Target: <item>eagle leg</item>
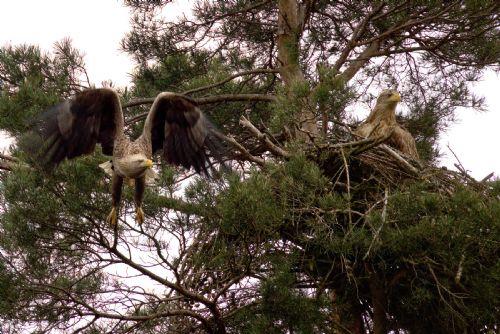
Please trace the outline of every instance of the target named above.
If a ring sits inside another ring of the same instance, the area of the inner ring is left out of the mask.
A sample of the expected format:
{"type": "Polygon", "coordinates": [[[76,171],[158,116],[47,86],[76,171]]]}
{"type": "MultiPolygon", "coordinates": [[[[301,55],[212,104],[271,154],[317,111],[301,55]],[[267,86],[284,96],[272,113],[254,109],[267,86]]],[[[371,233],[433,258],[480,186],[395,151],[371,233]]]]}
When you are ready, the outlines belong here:
{"type": "Polygon", "coordinates": [[[144,195],[145,187],[145,176],[138,178],[135,179],[135,191],[134,198],[136,209],[136,219],[135,217],[136,222],[140,225],[144,222],[144,213],[142,209],[142,204],[144,195]]]}
{"type": "Polygon", "coordinates": [[[114,205],[111,210],[106,219],[107,223],[113,226],[117,224],[118,217],[117,213],[118,211],[116,207],[114,205]]]}
{"type": "Polygon", "coordinates": [[[106,219],[107,223],[111,225],[116,225],[118,220],[118,209],[121,199],[123,180],[123,178],[119,176],[115,173],[113,173],[112,182],[112,208],[106,219]]]}
{"type": "Polygon", "coordinates": [[[135,217],[136,222],[141,226],[144,220],[144,213],[141,207],[137,207],[136,210],[136,219],[135,217]]]}

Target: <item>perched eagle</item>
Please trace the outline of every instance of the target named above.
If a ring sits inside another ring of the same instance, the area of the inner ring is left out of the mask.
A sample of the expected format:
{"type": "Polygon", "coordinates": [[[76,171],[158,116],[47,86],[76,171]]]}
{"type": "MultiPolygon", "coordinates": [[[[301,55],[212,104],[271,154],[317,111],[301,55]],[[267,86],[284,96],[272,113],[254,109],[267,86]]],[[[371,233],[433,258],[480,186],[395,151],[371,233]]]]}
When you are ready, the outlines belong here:
{"type": "Polygon", "coordinates": [[[101,145],[103,154],[113,156],[110,161],[99,165],[112,175],[112,208],[107,218],[109,224],[116,224],[124,180],[134,180],[135,190],[136,221],[141,224],[145,218],[141,207],[147,178],[152,172],[151,168],[153,164],[152,155],[162,150],[162,155],[167,164],[180,165],[189,170],[192,166],[196,172],[208,174],[208,169],[211,164],[209,154],[213,154],[220,148],[213,136],[214,129],[198,108],[196,102],[186,97],[168,92],[160,93],[156,98],[146,118],[142,133],[136,140],[132,141],[124,133],[124,118],[119,98],[114,90],[106,88],[86,90],[42,113],[35,121],[31,132],[32,138],[36,138],[35,143],[38,158],[46,168],[54,168],[66,158],[70,159],[93,153],[97,143],[101,145]]]}
{"type": "Polygon", "coordinates": [[[397,103],[401,101],[401,95],[395,90],[384,90],[377,99],[376,105],[367,118],[353,133],[365,138],[386,136],[390,131],[394,131],[387,140],[387,144],[397,149],[401,152],[417,160],[419,158],[414,139],[411,134],[397,123],[395,113],[397,103]]]}

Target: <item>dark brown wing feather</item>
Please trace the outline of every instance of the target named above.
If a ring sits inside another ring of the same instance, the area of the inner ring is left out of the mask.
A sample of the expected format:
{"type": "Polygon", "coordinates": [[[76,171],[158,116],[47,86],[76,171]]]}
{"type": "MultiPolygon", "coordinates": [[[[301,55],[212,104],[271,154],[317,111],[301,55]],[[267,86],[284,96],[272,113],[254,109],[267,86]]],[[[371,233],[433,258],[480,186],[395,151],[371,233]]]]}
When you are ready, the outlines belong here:
{"type": "Polygon", "coordinates": [[[151,143],[153,153],[163,149],[163,156],[166,162],[175,165],[180,165],[189,170],[192,166],[196,172],[202,172],[208,175],[208,167],[211,165],[209,155],[216,155],[218,151],[217,143],[212,134],[213,128],[210,123],[201,112],[194,101],[185,97],[171,93],[162,93],[157,98],[146,120],[144,128],[145,132],[149,131],[151,135],[151,143]]]}
{"type": "Polygon", "coordinates": [[[389,141],[389,145],[397,148],[398,150],[414,159],[418,160],[419,158],[418,152],[416,146],[415,140],[411,134],[405,129],[398,125],[395,129],[394,132],[389,141]]]}
{"type": "Polygon", "coordinates": [[[70,99],[52,107],[35,119],[32,129],[28,134],[29,145],[25,146],[30,153],[35,153],[44,166],[55,167],[66,158],[73,158],[92,153],[97,143],[101,143],[104,155],[112,155],[114,139],[119,132],[123,131],[123,117],[118,97],[112,89],[91,89],[81,92],[70,99]]]}

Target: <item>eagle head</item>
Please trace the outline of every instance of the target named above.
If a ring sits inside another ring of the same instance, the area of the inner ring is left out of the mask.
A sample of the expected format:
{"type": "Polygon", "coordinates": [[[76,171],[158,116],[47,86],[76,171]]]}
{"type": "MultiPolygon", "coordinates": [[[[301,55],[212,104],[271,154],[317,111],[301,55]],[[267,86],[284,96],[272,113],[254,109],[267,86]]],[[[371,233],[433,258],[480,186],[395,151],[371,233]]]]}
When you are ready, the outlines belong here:
{"type": "Polygon", "coordinates": [[[393,103],[397,103],[401,101],[401,97],[400,93],[396,90],[388,89],[390,90],[384,90],[380,95],[377,100],[377,104],[380,103],[380,104],[393,103]]]}
{"type": "Polygon", "coordinates": [[[114,165],[121,174],[126,177],[130,178],[134,178],[139,177],[145,174],[147,170],[153,166],[153,161],[145,156],[144,154],[133,154],[124,157],[118,161],[114,161],[114,165]]]}

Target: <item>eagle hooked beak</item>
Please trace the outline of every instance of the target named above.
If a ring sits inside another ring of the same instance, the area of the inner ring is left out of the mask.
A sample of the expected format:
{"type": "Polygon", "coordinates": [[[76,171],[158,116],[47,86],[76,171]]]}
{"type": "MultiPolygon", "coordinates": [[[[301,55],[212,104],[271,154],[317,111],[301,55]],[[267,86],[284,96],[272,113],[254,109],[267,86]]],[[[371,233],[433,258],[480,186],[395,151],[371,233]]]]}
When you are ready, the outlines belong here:
{"type": "Polygon", "coordinates": [[[394,102],[400,102],[401,100],[401,95],[398,93],[396,92],[394,93],[390,96],[389,101],[394,102]]]}
{"type": "Polygon", "coordinates": [[[151,168],[153,165],[153,161],[150,159],[145,159],[144,164],[147,168],[151,168]]]}

